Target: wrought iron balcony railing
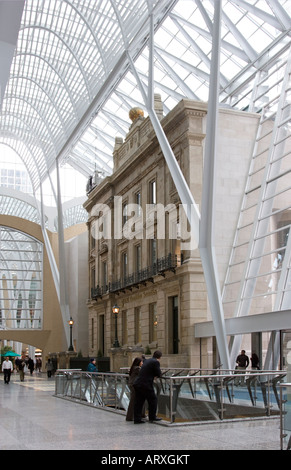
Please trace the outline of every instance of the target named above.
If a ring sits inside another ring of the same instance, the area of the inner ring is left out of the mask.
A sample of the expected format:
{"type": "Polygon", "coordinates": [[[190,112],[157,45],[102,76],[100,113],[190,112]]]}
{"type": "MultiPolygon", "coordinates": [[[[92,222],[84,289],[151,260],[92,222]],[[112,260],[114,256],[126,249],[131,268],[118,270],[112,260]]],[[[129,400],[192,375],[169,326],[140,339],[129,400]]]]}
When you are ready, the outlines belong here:
{"type": "Polygon", "coordinates": [[[141,270],[139,270],[128,275],[118,279],[106,285],[102,286],[97,285],[97,287],[91,289],[91,298],[93,299],[100,298],[106,294],[116,292],[146,284],[148,282],[153,282],[153,276],[160,275],[164,276],[167,271],[175,272],[176,268],[178,265],[178,259],[177,255],[170,253],[167,256],[157,259],[155,263],[141,270]]]}

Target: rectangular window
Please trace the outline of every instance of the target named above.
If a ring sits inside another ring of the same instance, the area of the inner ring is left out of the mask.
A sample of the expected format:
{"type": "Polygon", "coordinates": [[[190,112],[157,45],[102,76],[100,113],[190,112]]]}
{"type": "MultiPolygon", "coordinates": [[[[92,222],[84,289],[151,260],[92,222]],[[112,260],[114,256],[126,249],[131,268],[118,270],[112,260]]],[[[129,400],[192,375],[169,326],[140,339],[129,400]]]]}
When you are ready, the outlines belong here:
{"type": "Polygon", "coordinates": [[[136,307],[134,316],[135,318],[135,344],[141,343],[141,309],[140,307],[136,307]]]}
{"type": "Polygon", "coordinates": [[[94,349],[94,338],[95,340],[94,335],[94,320],[92,317],[91,322],[91,349],[94,349]]]}
{"type": "Polygon", "coordinates": [[[141,206],[141,193],[139,190],[135,195],[135,204],[138,206],[137,210],[137,214],[135,215],[140,216],[142,211],[141,206]]]}
{"type": "Polygon", "coordinates": [[[122,319],[122,345],[124,345],[128,343],[128,333],[127,316],[127,311],[123,309],[121,317],[122,319]]]}
{"type": "Polygon", "coordinates": [[[149,183],[149,203],[152,204],[156,204],[157,202],[156,185],[156,181],[154,180],[149,183]]]}
{"type": "Polygon", "coordinates": [[[156,341],[157,341],[157,328],[158,324],[157,317],[157,304],[155,303],[153,303],[149,305],[149,341],[150,343],[156,341]]]}
{"type": "Polygon", "coordinates": [[[91,224],[90,229],[91,238],[90,236],[91,248],[92,251],[95,248],[96,242],[95,225],[96,224],[91,224]]]}
{"type": "Polygon", "coordinates": [[[104,293],[107,289],[107,283],[108,285],[107,276],[107,261],[103,261],[105,262],[102,262],[102,286],[104,289],[104,293]]]}
{"type": "Polygon", "coordinates": [[[124,281],[128,274],[128,261],[127,252],[123,252],[125,253],[122,253],[122,276],[121,276],[124,281]]]}
{"type": "Polygon", "coordinates": [[[174,296],[169,298],[169,305],[168,328],[168,339],[169,341],[168,346],[168,350],[169,354],[179,354],[179,309],[178,296],[174,296]]]}
{"type": "Polygon", "coordinates": [[[91,288],[94,289],[95,287],[95,281],[96,283],[95,274],[95,266],[91,268],[91,288]]]}
{"type": "Polygon", "coordinates": [[[122,225],[125,226],[123,225],[127,222],[128,218],[128,207],[127,203],[124,203],[122,207],[122,225]]]}
{"type": "Polygon", "coordinates": [[[157,246],[156,239],[150,239],[149,242],[149,264],[152,266],[156,264],[157,258],[157,246]]]}
{"type": "Polygon", "coordinates": [[[141,271],[141,244],[140,244],[135,247],[135,261],[136,271],[139,272],[141,271]]]}

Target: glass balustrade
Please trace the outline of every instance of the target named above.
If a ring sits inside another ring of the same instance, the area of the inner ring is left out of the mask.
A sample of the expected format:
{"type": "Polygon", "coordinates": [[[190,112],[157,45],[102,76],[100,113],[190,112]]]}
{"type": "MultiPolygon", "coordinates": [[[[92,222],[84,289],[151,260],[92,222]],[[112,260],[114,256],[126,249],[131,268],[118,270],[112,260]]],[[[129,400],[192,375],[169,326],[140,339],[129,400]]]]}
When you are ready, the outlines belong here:
{"type": "MultiPolygon", "coordinates": [[[[162,424],[205,422],[247,418],[274,417],[280,417],[280,386],[286,375],[283,371],[249,371],[244,374],[233,373],[233,371],[190,369],[168,369],[163,371],[162,377],[155,380],[154,384],[158,399],[158,414],[162,419],[162,424]]],[[[130,396],[127,373],[90,373],[77,370],[57,370],[55,384],[55,396],[72,400],[85,404],[117,412],[125,415],[129,404],[130,396]]]]}

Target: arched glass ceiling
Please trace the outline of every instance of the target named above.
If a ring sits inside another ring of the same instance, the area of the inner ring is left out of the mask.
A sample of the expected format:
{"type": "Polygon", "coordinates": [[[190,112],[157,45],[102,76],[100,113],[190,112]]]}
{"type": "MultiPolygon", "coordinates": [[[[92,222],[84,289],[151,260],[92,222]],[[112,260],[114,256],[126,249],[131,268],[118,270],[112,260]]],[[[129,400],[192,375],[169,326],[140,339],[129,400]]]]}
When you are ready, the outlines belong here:
{"type": "MultiPolygon", "coordinates": [[[[112,172],[112,154],[115,136],[126,135],[130,124],[128,113],[130,108],[137,105],[144,106],[136,81],[129,67],[128,52],[134,61],[144,86],[148,85],[148,59],[149,15],[153,11],[155,28],[154,51],[154,68],[155,92],[161,94],[165,114],[184,97],[207,101],[209,84],[214,0],[162,0],[158,1],[134,0],[26,0],[17,45],[0,117],[0,141],[14,148],[26,164],[35,190],[53,168],[57,158],[68,163],[85,176],[89,176],[96,169],[108,175],[112,172]]],[[[273,99],[269,94],[269,71],[278,76],[283,73],[290,42],[290,2],[286,0],[223,0],[222,7],[220,97],[221,103],[241,109],[260,110],[260,102],[273,99]],[[253,91],[259,75],[265,79],[255,101],[253,91]]]]}
{"type": "Polygon", "coordinates": [[[19,199],[13,195],[14,196],[0,194],[0,213],[3,215],[8,215],[21,218],[26,219],[35,223],[40,224],[41,222],[39,213],[36,207],[21,199],[19,199]]]}
{"type": "MultiPolygon", "coordinates": [[[[7,215],[28,220],[37,224],[41,225],[41,217],[37,206],[36,208],[35,199],[26,195],[26,200],[23,199],[23,195],[21,192],[9,189],[4,190],[2,187],[0,198],[0,215],[7,215]]],[[[83,196],[64,203],[63,205],[64,229],[80,223],[87,223],[88,215],[83,206],[85,198],[83,196]]],[[[48,207],[44,207],[44,219],[45,227],[53,231],[58,231],[58,217],[56,208],[48,207]]]]}

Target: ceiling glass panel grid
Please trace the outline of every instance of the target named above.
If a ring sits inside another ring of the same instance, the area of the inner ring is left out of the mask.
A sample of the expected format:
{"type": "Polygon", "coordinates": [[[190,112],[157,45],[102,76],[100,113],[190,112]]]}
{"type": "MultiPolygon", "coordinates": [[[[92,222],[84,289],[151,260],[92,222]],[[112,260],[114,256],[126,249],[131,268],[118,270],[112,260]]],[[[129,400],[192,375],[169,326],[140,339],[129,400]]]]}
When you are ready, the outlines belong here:
{"type": "MultiPolygon", "coordinates": [[[[274,75],[284,74],[284,56],[277,60],[278,51],[286,55],[290,46],[290,19],[287,2],[280,3],[280,11],[284,13],[285,25],[289,26],[289,31],[277,18],[267,2],[223,2],[222,50],[221,55],[221,103],[246,110],[259,111],[265,101],[271,99],[272,79],[270,74],[266,73],[271,67],[275,67],[274,75]],[[264,91],[264,96],[258,95],[254,103],[253,90],[261,65],[264,65],[265,75],[261,80],[260,89],[264,91]],[[253,47],[247,46],[249,37],[253,39],[253,47]]],[[[165,115],[184,97],[207,101],[209,85],[211,52],[211,26],[213,19],[213,2],[209,1],[198,2],[180,1],[175,6],[155,34],[154,64],[155,92],[161,94],[165,115]]],[[[102,139],[99,135],[120,135],[124,137],[128,130],[128,112],[133,105],[145,108],[139,89],[130,70],[105,103],[90,127],[89,131],[84,133],[76,147],[77,154],[83,153],[82,144],[83,140],[89,141],[101,161],[105,159],[107,165],[112,166],[113,143],[111,139],[102,139]]],[[[148,50],[145,46],[135,63],[145,88],[148,83],[148,50]]],[[[70,157],[76,158],[76,152],[71,152],[70,157]]],[[[85,151],[85,155],[89,158],[90,150],[85,151]]],[[[95,169],[91,163],[91,173],[95,169]]]]}
{"type": "Polygon", "coordinates": [[[15,55],[11,70],[11,76],[6,91],[2,112],[2,132],[14,134],[15,139],[21,139],[29,147],[34,162],[24,160],[29,167],[37,166],[38,172],[30,171],[34,189],[55,163],[56,156],[69,137],[116,64],[125,49],[125,42],[128,46],[145,22],[147,11],[147,2],[138,0],[121,2],[109,1],[30,0],[26,2],[15,55]],[[133,25],[131,12],[135,12],[133,25]]]}
{"type": "MultiPolygon", "coordinates": [[[[153,6],[155,19],[154,66],[155,92],[161,94],[165,114],[170,110],[184,97],[207,101],[208,97],[214,5],[212,0],[186,0],[151,2],[132,0],[123,1],[85,0],[30,0],[26,2],[16,51],[7,88],[0,121],[0,141],[11,142],[14,147],[22,140],[21,156],[28,166],[34,188],[45,178],[59,155],[62,162],[67,162],[87,177],[97,169],[108,175],[112,172],[112,155],[115,136],[125,136],[130,126],[128,112],[132,106],[145,106],[133,75],[128,69],[128,62],[122,65],[118,64],[127,48],[134,57],[136,67],[146,88],[148,84],[148,51],[147,46],[149,5],[153,6]],[[102,96],[94,102],[94,108],[83,122],[82,118],[114,70],[115,78],[102,96]]],[[[253,88],[259,71],[266,73],[271,67],[275,67],[277,76],[284,67],[284,56],[290,46],[290,3],[286,0],[251,0],[247,1],[223,0],[220,93],[220,102],[241,109],[260,110],[260,100],[253,102],[253,88]]],[[[261,76],[262,102],[272,97],[268,93],[270,77],[267,73],[268,78],[261,76]]]]}

